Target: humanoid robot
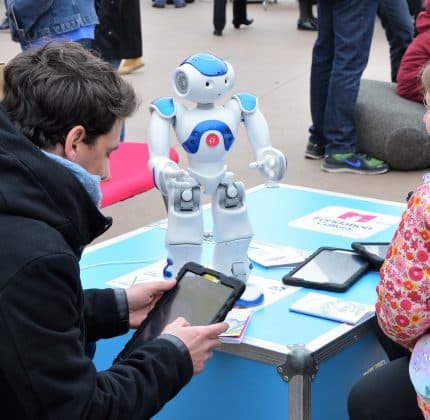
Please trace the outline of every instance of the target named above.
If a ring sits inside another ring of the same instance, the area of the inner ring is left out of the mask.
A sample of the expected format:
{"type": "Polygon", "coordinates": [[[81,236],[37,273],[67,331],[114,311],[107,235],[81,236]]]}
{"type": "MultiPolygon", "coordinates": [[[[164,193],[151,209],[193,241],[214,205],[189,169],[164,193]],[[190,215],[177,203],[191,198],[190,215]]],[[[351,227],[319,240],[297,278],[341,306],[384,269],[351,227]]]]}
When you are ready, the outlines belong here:
{"type": "MultiPolygon", "coordinates": [[[[204,233],[203,219],[200,195],[202,191],[211,198],[213,226],[212,236],[215,243],[212,265],[214,269],[247,282],[251,266],[247,256],[247,252],[253,233],[246,208],[244,184],[235,179],[232,172],[227,171],[225,159],[234,142],[240,122],[244,123],[256,160],[249,166],[257,168],[266,178],[269,186],[281,181],[286,169],[286,160],[284,154],[272,147],[267,122],[258,108],[257,97],[248,93],[236,93],[223,107],[214,103],[233,88],[235,77],[233,67],[227,62],[209,53],[197,53],[187,58],[175,70],[173,76],[174,91],[178,97],[194,102],[196,106],[188,107],[178,102],[172,97],[163,97],[155,100],[150,104],[149,146],[150,154],[149,167],[153,174],[155,184],[168,203],[168,227],[166,237],[166,246],[168,254],[167,264],[164,273],[165,277],[174,276],[185,262],[192,261],[200,263],[204,233]],[[171,125],[187,155],[188,165],[183,169],[169,158],[171,125]]],[[[249,284],[241,300],[242,305],[260,304],[263,298],[261,291],[249,284]]]]}

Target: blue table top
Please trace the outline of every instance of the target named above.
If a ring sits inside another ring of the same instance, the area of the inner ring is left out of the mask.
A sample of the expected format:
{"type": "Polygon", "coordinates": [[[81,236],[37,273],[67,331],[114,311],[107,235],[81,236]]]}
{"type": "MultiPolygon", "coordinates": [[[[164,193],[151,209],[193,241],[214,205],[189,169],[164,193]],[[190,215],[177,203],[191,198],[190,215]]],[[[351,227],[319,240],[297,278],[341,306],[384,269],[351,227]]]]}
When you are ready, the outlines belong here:
{"type": "MultiPolygon", "coordinates": [[[[254,232],[254,239],[272,243],[288,245],[311,251],[323,246],[350,248],[351,241],[363,239],[322,232],[292,225],[293,221],[328,207],[335,206],[350,209],[358,213],[371,213],[387,215],[391,221],[378,231],[365,238],[365,240],[379,242],[390,241],[406,203],[397,203],[298,187],[282,184],[279,188],[270,188],[260,187],[247,191],[247,205],[254,232]]],[[[166,254],[164,247],[165,229],[157,227],[141,229],[87,249],[81,261],[82,277],[84,287],[106,287],[106,282],[126,273],[139,269],[148,264],[162,259],[166,254]]],[[[253,316],[246,332],[246,336],[283,345],[289,344],[306,343],[315,339],[339,325],[337,322],[289,312],[289,306],[310,290],[300,289],[296,292],[256,312],[253,316]]],[[[368,272],[348,290],[340,295],[345,298],[367,303],[374,303],[376,296],[375,289],[379,276],[377,272],[368,272]]],[[[252,273],[281,281],[283,275],[288,272],[288,268],[274,268],[266,269],[256,264],[252,273]]],[[[207,263],[210,259],[212,244],[205,242],[202,263],[207,263]]],[[[211,231],[210,210],[205,209],[205,231],[211,231]]],[[[340,293],[318,291],[338,296],[340,293]]]]}

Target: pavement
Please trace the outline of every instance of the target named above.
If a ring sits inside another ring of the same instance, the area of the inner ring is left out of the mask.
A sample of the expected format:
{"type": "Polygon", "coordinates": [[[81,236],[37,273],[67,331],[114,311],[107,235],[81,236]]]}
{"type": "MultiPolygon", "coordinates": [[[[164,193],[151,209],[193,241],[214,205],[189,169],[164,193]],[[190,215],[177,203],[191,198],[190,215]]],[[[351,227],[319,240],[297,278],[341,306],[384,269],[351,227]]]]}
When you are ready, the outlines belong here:
{"type": "MultiPolygon", "coordinates": [[[[141,104],[139,109],[126,123],[126,141],[146,141],[149,119],[148,105],[154,98],[174,95],[171,79],[174,70],[186,57],[197,52],[210,52],[229,61],[236,71],[236,85],[232,92],[247,91],[258,96],[260,109],[267,119],[273,145],[286,154],[288,161],[288,168],[283,183],[404,203],[407,192],[419,185],[425,171],[398,172],[392,171],[382,175],[331,174],[323,172],[320,168],[321,161],[306,160],[303,154],[306,146],[310,121],[309,96],[309,80],[312,48],[317,32],[297,30],[298,6],[295,0],[282,0],[268,3],[266,8],[262,3],[248,3],[248,17],[255,18],[252,26],[235,29],[232,24],[232,5],[230,0],[227,5],[227,24],[222,37],[213,36],[212,15],[213,2],[208,0],[195,0],[184,8],[175,8],[172,4],[163,9],[151,8],[151,0],[141,0],[141,14],[144,68],[125,76],[136,89],[141,104]]],[[[166,213],[162,199],[156,189],[102,209],[104,213],[114,218],[114,226],[95,242],[102,241],[166,217],[166,213]]],[[[243,125],[239,131],[238,137],[226,161],[228,167],[249,189],[264,182],[258,172],[247,167],[253,160],[252,151],[243,125]]],[[[368,67],[362,77],[390,82],[389,48],[379,21],[377,20],[368,67]]],[[[8,31],[0,31],[0,61],[6,62],[20,51],[19,45],[13,42],[8,31]]],[[[182,163],[186,164],[186,158],[172,131],[171,136],[172,145],[177,149],[182,163]]],[[[293,202],[284,206],[294,206],[293,202]]]]}

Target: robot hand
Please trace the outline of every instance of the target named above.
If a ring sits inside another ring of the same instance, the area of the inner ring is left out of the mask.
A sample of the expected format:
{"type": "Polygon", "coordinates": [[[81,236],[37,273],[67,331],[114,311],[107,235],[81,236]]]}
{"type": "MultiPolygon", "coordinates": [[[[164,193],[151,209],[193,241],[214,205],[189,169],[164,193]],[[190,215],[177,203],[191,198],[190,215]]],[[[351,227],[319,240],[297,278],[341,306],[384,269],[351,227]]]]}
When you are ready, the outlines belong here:
{"type": "Polygon", "coordinates": [[[249,164],[250,168],[256,168],[268,179],[269,183],[275,183],[281,180],[285,174],[286,168],[286,159],[283,153],[282,154],[279,150],[272,147],[266,147],[257,151],[257,157],[256,161],[249,164]]]}
{"type": "Polygon", "coordinates": [[[169,159],[160,158],[150,159],[150,166],[154,172],[154,179],[157,186],[161,191],[163,195],[168,195],[169,190],[173,189],[182,185],[183,188],[189,188],[190,186],[186,180],[190,178],[188,172],[180,168],[176,163],[169,159]]]}

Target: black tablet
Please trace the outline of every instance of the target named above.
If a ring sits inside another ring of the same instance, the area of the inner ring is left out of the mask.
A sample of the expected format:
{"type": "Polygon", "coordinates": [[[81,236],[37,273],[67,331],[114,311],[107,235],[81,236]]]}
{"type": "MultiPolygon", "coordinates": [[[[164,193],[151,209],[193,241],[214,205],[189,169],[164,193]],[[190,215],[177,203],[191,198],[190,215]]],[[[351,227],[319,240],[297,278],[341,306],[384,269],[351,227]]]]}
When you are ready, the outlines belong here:
{"type": "Polygon", "coordinates": [[[326,290],[341,292],[347,289],[364,273],[369,269],[369,262],[365,259],[357,252],[352,250],[330,247],[321,247],[311,255],[302,263],[283,277],[283,284],[326,290]]]}
{"type": "Polygon", "coordinates": [[[360,253],[364,258],[368,260],[374,269],[379,270],[384,262],[388,249],[390,242],[354,242],[350,245],[352,249],[360,253]]]}
{"type": "Polygon", "coordinates": [[[245,284],[236,278],[225,275],[217,271],[207,268],[195,263],[191,262],[184,265],[177,276],[177,283],[174,288],[164,294],[147,317],[136,331],[115,361],[121,360],[146,341],[159,335],[165,326],[180,316],[184,317],[193,325],[206,325],[223,321],[245,289],[245,284]]]}

